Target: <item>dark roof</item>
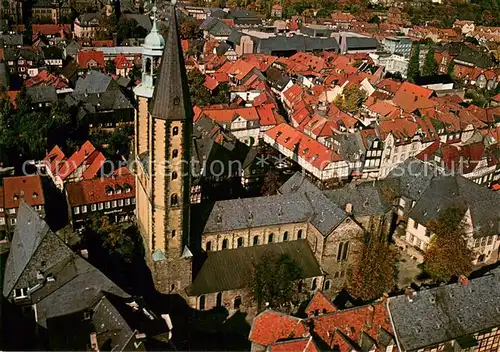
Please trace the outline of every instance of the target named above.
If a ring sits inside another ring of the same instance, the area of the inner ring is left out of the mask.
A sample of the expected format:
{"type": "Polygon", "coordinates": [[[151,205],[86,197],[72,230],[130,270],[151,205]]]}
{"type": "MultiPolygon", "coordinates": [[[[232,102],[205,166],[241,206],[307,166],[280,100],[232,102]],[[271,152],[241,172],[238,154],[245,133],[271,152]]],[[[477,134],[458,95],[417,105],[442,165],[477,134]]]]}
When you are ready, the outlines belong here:
{"type": "Polygon", "coordinates": [[[42,52],[44,60],[45,59],[63,59],[63,50],[55,46],[44,46],[46,47],[42,47],[42,52]]]}
{"type": "Polygon", "coordinates": [[[256,43],[256,48],[258,53],[262,53],[271,54],[275,52],[288,51],[301,51],[308,52],[316,50],[333,50],[338,51],[339,47],[337,41],[333,38],[315,38],[299,35],[295,35],[291,36],[278,36],[260,39],[261,38],[253,38],[256,43]]]}
{"type": "Polygon", "coordinates": [[[37,104],[37,103],[56,102],[57,98],[56,88],[53,86],[38,86],[36,87],[27,88],[26,91],[27,95],[32,103],[37,104]]]}
{"type": "Polygon", "coordinates": [[[347,50],[353,50],[372,49],[376,49],[378,45],[378,41],[374,38],[368,37],[346,37],[346,46],[347,50]]]}
{"type": "Polygon", "coordinates": [[[216,49],[217,55],[224,55],[231,47],[230,45],[224,42],[223,42],[219,44],[219,45],[216,49]]]}
{"type": "Polygon", "coordinates": [[[232,29],[228,26],[223,22],[223,21],[219,20],[209,29],[208,33],[214,36],[228,36],[232,33],[232,29]]]}
{"type": "Polygon", "coordinates": [[[133,109],[133,106],[130,102],[120,90],[111,90],[100,93],[89,93],[74,92],[70,95],[66,96],[65,100],[69,107],[79,104],[88,113],[94,113],[102,111],[118,110],[123,109],[133,109]]]}
{"type": "Polygon", "coordinates": [[[430,184],[410,212],[408,216],[421,224],[426,224],[432,219],[438,219],[441,212],[450,207],[463,207],[465,212],[469,208],[474,232],[474,237],[489,236],[500,233],[500,194],[493,191],[461,176],[440,176],[433,179],[430,184]]]}
{"type": "Polygon", "coordinates": [[[213,27],[218,23],[221,21],[218,18],[209,16],[211,17],[208,17],[201,23],[200,28],[202,30],[209,30],[213,27]]]}
{"type": "Polygon", "coordinates": [[[291,79],[290,77],[278,69],[274,67],[270,67],[266,72],[266,76],[269,83],[270,82],[272,87],[280,91],[282,91],[290,81],[291,79]]]}
{"type": "Polygon", "coordinates": [[[175,8],[169,5],[167,10],[169,21],[168,33],[165,42],[165,47],[160,65],[158,80],[155,86],[153,97],[150,107],[153,117],[168,120],[192,120],[193,113],[190,99],[186,73],[184,64],[183,53],[179,38],[177,17],[175,8]]]}
{"type": "Polygon", "coordinates": [[[22,46],[23,44],[23,36],[20,34],[4,34],[0,35],[0,40],[3,40],[4,45],[7,46],[22,46]]]}
{"type": "Polygon", "coordinates": [[[128,13],[121,15],[126,19],[132,19],[136,21],[140,27],[142,27],[148,31],[148,32],[151,31],[152,27],[151,19],[150,19],[149,15],[143,14],[132,14],[128,13]]]}
{"type": "Polygon", "coordinates": [[[83,78],[79,78],[74,89],[74,93],[82,94],[83,93],[102,93],[108,90],[115,89],[119,89],[118,84],[109,76],[99,71],[92,70],[83,78]]]}
{"type": "Polygon", "coordinates": [[[388,305],[399,342],[403,350],[408,351],[417,350],[429,346],[434,346],[444,342],[465,337],[484,330],[500,326],[500,316],[497,304],[500,300],[500,270],[497,268],[485,276],[470,280],[466,286],[458,283],[417,292],[412,298],[411,303],[405,295],[390,298],[388,305]]]}
{"type": "Polygon", "coordinates": [[[453,83],[453,80],[452,80],[450,75],[446,74],[444,75],[423,76],[417,76],[415,79],[415,84],[421,86],[433,84],[443,83],[444,84],[449,83],[453,83]]]}
{"type": "Polygon", "coordinates": [[[256,246],[246,247],[235,249],[208,252],[208,256],[200,271],[193,282],[193,284],[186,289],[188,295],[193,296],[210,293],[243,288],[248,286],[248,280],[252,266],[260,258],[268,253],[288,255],[302,270],[302,278],[308,278],[322,275],[322,272],[317,261],[306,240],[296,240],[293,241],[256,246]]]}

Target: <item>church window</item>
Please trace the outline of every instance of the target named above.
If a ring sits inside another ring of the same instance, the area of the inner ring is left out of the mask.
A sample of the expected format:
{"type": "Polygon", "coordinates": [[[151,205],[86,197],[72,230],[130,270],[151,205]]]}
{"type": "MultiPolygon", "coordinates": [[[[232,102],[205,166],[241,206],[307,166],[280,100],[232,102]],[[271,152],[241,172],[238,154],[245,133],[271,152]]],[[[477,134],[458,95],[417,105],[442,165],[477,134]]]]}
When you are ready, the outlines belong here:
{"type": "Polygon", "coordinates": [[[340,262],[342,259],[342,253],[344,244],[342,241],[340,244],[339,242],[337,257],[337,262],[340,262]]]}
{"type": "Polygon", "coordinates": [[[349,242],[345,242],[344,245],[343,249],[342,258],[343,261],[347,260],[348,256],[348,252],[349,242]]]}
{"type": "Polygon", "coordinates": [[[146,60],[146,73],[152,72],[151,71],[151,60],[152,59],[148,58],[146,60]]]}
{"type": "Polygon", "coordinates": [[[225,238],[222,242],[222,249],[227,249],[228,247],[228,240],[226,239],[225,238]]]}
{"type": "Polygon", "coordinates": [[[178,150],[176,149],[175,148],[172,152],[172,158],[174,158],[178,157],[178,150]]]}
{"type": "Polygon", "coordinates": [[[173,239],[176,235],[176,230],[172,230],[171,232],[171,236],[173,239]]]}
{"type": "Polygon", "coordinates": [[[216,300],[216,307],[222,307],[222,292],[218,292],[220,293],[217,293],[216,300]]]}
{"type": "Polygon", "coordinates": [[[180,98],[177,96],[175,96],[173,101],[174,105],[179,105],[180,103],[180,98]]]}
{"type": "Polygon", "coordinates": [[[312,290],[316,290],[317,286],[317,280],[315,277],[312,282],[312,286],[311,288],[312,290]]]}
{"type": "Polygon", "coordinates": [[[201,310],[205,310],[205,296],[203,295],[199,297],[199,309],[201,310]]]}
{"type": "Polygon", "coordinates": [[[243,246],[244,244],[243,238],[241,237],[239,237],[237,241],[237,247],[239,248],[243,246]]]}
{"type": "Polygon", "coordinates": [[[254,236],[253,239],[253,245],[258,245],[259,243],[259,236],[254,236]]]}
{"type": "Polygon", "coordinates": [[[274,239],[274,234],[272,233],[271,232],[268,236],[268,243],[272,243],[274,239]]]}
{"type": "Polygon", "coordinates": [[[325,290],[328,290],[330,287],[330,280],[326,280],[325,285],[325,290]]]}
{"type": "Polygon", "coordinates": [[[171,179],[173,180],[177,179],[177,172],[173,171],[171,175],[171,179]]]}
{"type": "Polygon", "coordinates": [[[301,230],[298,230],[297,238],[300,239],[302,239],[302,232],[304,232],[300,229],[301,230]]]}
{"type": "Polygon", "coordinates": [[[210,251],[211,249],[211,243],[212,245],[211,241],[208,241],[206,244],[206,251],[210,251]]]}
{"type": "Polygon", "coordinates": [[[288,241],[288,231],[285,231],[283,237],[283,241],[288,241]]]}
{"type": "Polygon", "coordinates": [[[302,292],[303,282],[302,280],[299,280],[298,285],[298,292],[300,293],[302,292]]]}
{"type": "Polygon", "coordinates": [[[177,127],[173,127],[172,132],[172,133],[174,136],[178,135],[179,131],[179,128],[177,127]]]}
{"type": "Polygon", "coordinates": [[[172,194],[171,197],[171,205],[174,206],[178,205],[178,198],[177,194],[172,194]]]}

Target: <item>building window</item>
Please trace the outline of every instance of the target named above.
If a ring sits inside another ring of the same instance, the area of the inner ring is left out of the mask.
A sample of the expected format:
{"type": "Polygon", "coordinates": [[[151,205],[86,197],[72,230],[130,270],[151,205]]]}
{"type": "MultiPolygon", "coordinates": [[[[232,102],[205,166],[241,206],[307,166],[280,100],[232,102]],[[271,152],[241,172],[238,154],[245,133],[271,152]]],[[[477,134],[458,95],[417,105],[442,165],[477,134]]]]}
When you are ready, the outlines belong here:
{"type": "Polygon", "coordinates": [[[487,241],[487,245],[491,245],[493,240],[493,236],[489,236],[487,241]]]}
{"type": "Polygon", "coordinates": [[[118,205],[119,207],[123,206],[123,199],[119,199],[121,200],[118,200],[118,205]]]}
{"type": "Polygon", "coordinates": [[[11,225],[15,225],[17,221],[17,219],[16,218],[12,218],[10,221],[11,225]]]}
{"type": "Polygon", "coordinates": [[[349,242],[341,242],[338,247],[337,260],[338,262],[343,261],[347,259],[348,253],[349,242]]]}
{"type": "Polygon", "coordinates": [[[95,204],[91,204],[90,209],[91,207],[91,211],[96,211],[97,209],[97,205],[95,204]]]}
{"type": "Polygon", "coordinates": [[[254,236],[253,239],[253,244],[254,246],[259,244],[259,236],[254,236]]]}
{"type": "Polygon", "coordinates": [[[288,241],[288,231],[285,231],[283,235],[283,241],[288,241]]]}
{"type": "Polygon", "coordinates": [[[242,301],[241,296],[237,296],[234,300],[234,309],[239,309],[241,305],[242,301]]]}
{"type": "Polygon", "coordinates": [[[170,202],[172,206],[174,206],[178,205],[178,198],[177,194],[172,194],[171,197],[170,202]]]}
{"type": "Polygon", "coordinates": [[[80,213],[80,207],[76,206],[78,207],[74,207],[73,210],[75,215],[81,214],[80,213]]]}
{"type": "Polygon", "coordinates": [[[317,280],[315,277],[312,282],[311,290],[312,288],[312,290],[316,290],[317,288],[317,280]]]}
{"type": "Polygon", "coordinates": [[[171,175],[171,179],[173,180],[177,179],[177,176],[178,178],[177,172],[173,171],[171,175]]]}
{"type": "Polygon", "coordinates": [[[81,209],[82,213],[87,213],[87,206],[86,205],[82,205],[81,209]]]}
{"type": "Polygon", "coordinates": [[[126,200],[125,198],[125,203],[124,204],[128,206],[129,204],[130,206],[130,200],[128,197],[126,200]]]}
{"type": "Polygon", "coordinates": [[[211,251],[211,241],[208,241],[206,244],[206,251],[211,251]]]}
{"type": "Polygon", "coordinates": [[[417,221],[413,221],[413,225],[415,229],[418,229],[419,225],[417,221]]]}
{"type": "Polygon", "coordinates": [[[300,294],[302,291],[303,286],[303,282],[304,281],[300,280],[299,279],[297,289],[300,294]]]}
{"type": "Polygon", "coordinates": [[[117,207],[117,202],[118,201],[114,200],[112,202],[112,208],[113,208],[117,207]]]}
{"type": "Polygon", "coordinates": [[[98,206],[98,210],[102,210],[104,208],[104,204],[103,203],[99,203],[98,206]]]}
{"type": "Polygon", "coordinates": [[[172,158],[177,158],[178,156],[178,150],[176,149],[175,148],[172,152],[172,158]]]}
{"type": "Polygon", "coordinates": [[[222,292],[218,292],[220,293],[217,293],[216,300],[216,307],[222,307],[222,292]]]}
{"type": "Polygon", "coordinates": [[[302,234],[303,230],[299,229],[301,230],[298,230],[297,237],[298,239],[302,239],[302,234]]]}
{"type": "Polygon", "coordinates": [[[26,288],[23,288],[19,289],[15,289],[14,292],[14,299],[19,299],[27,297],[27,290],[26,288]]]}
{"type": "Polygon", "coordinates": [[[205,310],[205,296],[203,295],[199,297],[199,309],[201,310],[205,310]]]}
{"type": "Polygon", "coordinates": [[[325,283],[325,288],[323,289],[328,290],[329,290],[330,286],[330,280],[326,280],[325,283]]]}
{"type": "Polygon", "coordinates": [[[226,239],[225,238],[222,242],[222,249],[227,249],[228,247],[228,240],[226,239]]]}
{"type": "Polygon", "coordinates": [[[173,127],[172,132],[172,133],[174,136],[178,135],[179,131],[178,127],[173,127]]]}
{"type": "Polygon", "coordinates": [[[274,234],[272,233],[271,232],[268,236],[268,243],[272,243],[274,238],[274,234]]]}
{"type": "Polygon", "coordinates": [[[242,247],[244,243],[243,242],[243,238],[241,237],[240,236],[237,240],[237,246],[238,248],[242,247]]]}
{"type": "Polygon", "coordinates": [[[110,208],[111,204],[108,200],[106,203],[105,201],[105,208],[108,209],[110,208]]]}
{"type": "Polygon", "coordinates": [[[5,218],[4,217],[0,217],[0,225],[5,225],[5,218]]]}
{"type": "Polygon", "coordinates": [[[347,260],[348,256],[348,254],[349,242],[345,242],[344,245],[342,257],[343,262],[345,260],[347,260]]]}

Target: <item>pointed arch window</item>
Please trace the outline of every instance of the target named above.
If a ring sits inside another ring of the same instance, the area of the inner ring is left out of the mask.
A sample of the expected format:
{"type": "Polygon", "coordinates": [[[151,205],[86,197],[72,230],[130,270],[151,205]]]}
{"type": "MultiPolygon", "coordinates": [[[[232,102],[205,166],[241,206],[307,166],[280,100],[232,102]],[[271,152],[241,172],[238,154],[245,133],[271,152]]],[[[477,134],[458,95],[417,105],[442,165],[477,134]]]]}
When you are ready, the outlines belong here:
{"type": "Polygon", "coordinates": [[[178,175],[177,172],[173,171],[171,175],[171,179],[173,180],[177,179],[178,175]]]}
{"type": "Polygon", "coordinates": [[[176,149],[175,148],[172,152],[172,158],[177,158],[178,156],[178,150],[176,149]]]}
{"type": "Polygon", "coordinates": [[[211,241],[208,241],[206,244],[206,251],[211,251],[212,244],[211,241]]]}
{"type": "Polygon", "coordinates": [[[237,246],[238,248],[243,247],[244,243],[242,236],[241,238],[240,236],[237,240],[237,246]]]}
{"type": "Polygon", "coordinates": [[[179,131],[179,128],[177,127],[173,127],[172,131],[172,135],[174,136],[178,135],[179,131]]]}
{"type": "Polygon", "coordinates": [[[298,229],[297,237],[298,239],[302,239],[302,235],[303,231],[301,228],[299,231],[298,229]]]}
{"type": "Polygon", "coordinates": [[[283,235],[283,241],[288,241],[289,237],[288,239],[288,231],[285,231],[283,235]]]}
{"type": "Polygon", "coordinates": [[[203,295],[199,297],[199,309],[201,310],[205,310],[205,296],[203,295]]]}
{"type": "Polygon", "coordinates": [[[177,194],[172,194],[171,197],[171,206],[175,206],[178,205],[178,198],[177,194]]]}
{"type": "Polygon", "coordinates": [[[218,292],[220,293],[217,293],[216,300],[216,307],[222,307],[222,292],[218,292]]]}
{"type": "Polygon", "coordinates": [[[271,232],[268,236],[268,243],[272,243],[274,239],[274,234],[272,233],[271,232]]]}
{"type": "Polygon", "coordinates": [[[316,290],[317,286],[317,280],[315,277],[312,282],[312,286],[311,288],[312,290],[316,290]]]}
{"type": "Polygon", "coordinates": [[[253,237],[253,244],[254,246],[259,244],[259,235],[258,237],[257,235],[253,237]]]}
{"type": "Polygon", "coordinates": [[[222,249],[227,249],[228,247],[228,240],[226,239],[225,238],[222,242],[222,249]]]}

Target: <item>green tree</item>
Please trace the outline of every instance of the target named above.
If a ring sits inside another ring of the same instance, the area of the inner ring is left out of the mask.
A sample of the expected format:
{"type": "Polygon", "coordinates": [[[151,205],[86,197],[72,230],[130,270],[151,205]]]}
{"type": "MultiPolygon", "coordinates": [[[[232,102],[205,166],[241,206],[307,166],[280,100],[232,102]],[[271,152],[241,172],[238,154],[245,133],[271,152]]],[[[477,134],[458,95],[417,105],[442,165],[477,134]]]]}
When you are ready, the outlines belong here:
{"type": "Polygon", "coordinates": [[[279,255],[271,252],[268,252],[263,254],[256,263],[252,263],[252,271],[250,276],[251,280],[251,291],[254,298],[257,303],[260,310],[266,302],[272,307],[276,308],[284,305],[297,299],[298,292],[296,288],[296,281],[301,279],[302,271],[295,261],[288,256],[283,254],[279,255]]]}
{"type": "Polygon", "coordinates": [[[205,76],[198,70],[194,69],[188,73],[188,80],[191,99],[193,105],[202,106],[210,105],[212,100],[212,96],[208,90],[204,85],[205,80],[205,76]]]}
{"type": "Polygon", "coordinates": [[[216,93],[213,97],[212,95],[212,99],[211,103],[214,104],[228,104],[230,101],[230,95],[231,91],[229,85],[225,82],[220,84],[219,85],[216,90],[216,93]]]}
{"type": "Polygon", "coordinates": [[[422,70],[422,75],[425,76],[431,76],[436,75],[438,70],[438,66],[434,56],[434,49],[431,45],[429,48],[425,58],[424,64],[422,70]]]}
{"type": "Polygon", "coordinates": [[[201,31],[199,23],[193,17],[189,16],[181,16],[180,19],[180,30],[181,38],[184,39],[196,39],[202,37],[202,31],[201,31]]]}
{"type": "Polygon", "coordinates": [[[366,301],[372,300],[380,297],[385,293],[391,292],[394,288],[396,280],[398,253],[396,249],[390,244],[379,240],[373,240],[369,243],[362,245],[359,258],[353,267],[348,273],[348,279],[347,290],[354,298],[366,301]]]}
{"type": "Polygon", "coordinates": [[[116,74],[116,66],[114,60],[107,60],[105,65],[105,69],[108,74],[116,74]]]}
{"type": "Polygon", "coordinates": [[[344,89],[342,96],[339,96],[335,101],[335,105],[343,111],[348,112],[354,112],[358,110],[361,106],[366,97],[366,93],[354,85],[352,85],[344,89]]]}
{"type": "Polygon", "coordinates": [[[275,195],[280,187],[281,187],[282,183],[280,179],[280,175],[278,171],[273,168],[272,168],[267,171],[267,172],[264,177],[264,181],[261,189],[261,193],[266,196],[273,195],[275,195]]]}
{"type": "Polygon", "coordinates": [[[134,19],[121,18],[116,25],[116,30],[119,42],[121,42],[126,39],[131,38],[143,38],[147,36],[148,32],[144,27],[140,26],[136,20],[134,19]]]}
{"type": "Polygon", "coordinates": [[[454,77],[454,73],[455,63],[453,59],[452,59],[448,66],[447,71],[448,74],[452,77],[454,77]]]}
{"type": "Polygon", "coordinates": [[[420,46],[417,42],[413,48],[411,56],[409,62],[407,72],[407,77],[410,82],[414,82],[416,78],[420,76],[420,66],[419,62],[420,50],[420,46]]]}
{"type": "Polygon", "coordinates": [[[442,211],[438,219],[434,219],[429,222],[428,228],[434,235],[424,256],[424,270],[435,280],[439,282],[448,282],[453,276],[468,275],[472,269],[473,251],[468,247],[466,235],[468,225],[464,222],[465,209],[461,207],[451,207],[442,211]]]}

